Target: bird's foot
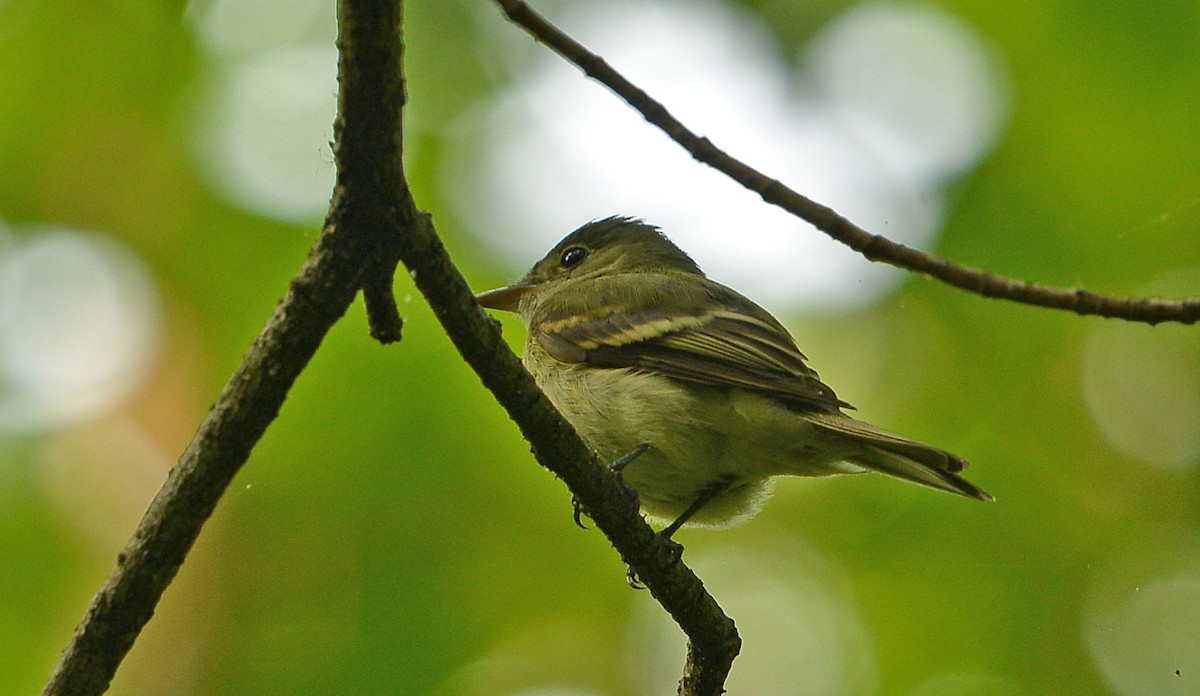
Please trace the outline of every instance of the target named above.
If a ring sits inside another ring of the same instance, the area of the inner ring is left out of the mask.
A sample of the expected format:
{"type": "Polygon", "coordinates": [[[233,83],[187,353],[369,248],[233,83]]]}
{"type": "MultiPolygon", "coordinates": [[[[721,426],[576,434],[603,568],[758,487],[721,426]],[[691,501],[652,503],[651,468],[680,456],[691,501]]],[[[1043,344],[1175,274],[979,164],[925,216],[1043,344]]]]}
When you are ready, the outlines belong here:
{"type": "Polygon", "coordinates": [[[609,464],[608,469],[619,476],[627,466],[647,451],[650,447],[649,443],[642,443],[626,454],[609,464]]]}
{"type": "MultiPolygon", "coordinates": [[[[676,530],[667,528],[657,533],[658,538],[667,545],[670,554],[670,558],[666,567],[671,568],[678,564],[681,560],[684,549],[683,545],[673,540],[670,535],[676,530]]],[[[626,578],[630,587],[637,590],[645,589],[645,587],[639,580],[636,572],[632,565],[628,565],[626,572],[626,578]]]]}
{"type": "MultiPolygon", "coordinates": [[[[609,472],[615,475],[625,495],[633,504],[636,510],[640,510],[640,503],[637,491],[625,482],[622,475],[624,469],[641,455],[649,449],[650,445],[646,443],[642,443],[628,453],[607,465],[609,472]]],[[[584,529],[588,528],[582,523],[582,515],[588,514],[582,502],[573,494],[571,498],[571,502],[573,509],[573,518],[576,525],[584,529]]]]}
{"type": "MultiPolygon", "coordinates": [[[[657,536],[668,545],[671,555],[667,568],[671,568],[680,562],[683,551],[683,546],[672,539],[673,535],[703,507],[729,488],[734,483],[734,479],[720,479],[709,485],[685,511],[673,522],[658,532],[657,536]]],[[[626,576],[630,586],[636,589],[645,589],[639,581],[634,570],[630,565],[627,569],[626,576]]]]}

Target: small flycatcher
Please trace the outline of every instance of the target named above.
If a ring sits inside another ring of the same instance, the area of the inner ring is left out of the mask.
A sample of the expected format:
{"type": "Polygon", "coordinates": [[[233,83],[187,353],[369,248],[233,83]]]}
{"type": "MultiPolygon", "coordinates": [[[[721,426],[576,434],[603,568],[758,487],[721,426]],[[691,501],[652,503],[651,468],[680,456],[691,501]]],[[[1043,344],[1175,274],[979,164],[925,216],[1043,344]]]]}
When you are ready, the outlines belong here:
{"type": "Polygon", "coordinates": [[[817,476],[874,471],[977,500],[992,500],[991,496],[959,475],[967,462],[950,452],[884,431],[842,413],[848,406],[809,368],[789,332],[764,309],[735,291],[708,279],[695,262],[656,228],[634,218],[612,217],[589,223],[572,232],[514,284],[478,295],[483,307],[518,312],[528,330],[523,362],[547,396],[603,459],[628,462],[621,472],[649,516],[670,523],[663,533],[668,537],[686,522],[713,527],[736,525],[757,513],[770,493],[772,476],[817,476]]]}

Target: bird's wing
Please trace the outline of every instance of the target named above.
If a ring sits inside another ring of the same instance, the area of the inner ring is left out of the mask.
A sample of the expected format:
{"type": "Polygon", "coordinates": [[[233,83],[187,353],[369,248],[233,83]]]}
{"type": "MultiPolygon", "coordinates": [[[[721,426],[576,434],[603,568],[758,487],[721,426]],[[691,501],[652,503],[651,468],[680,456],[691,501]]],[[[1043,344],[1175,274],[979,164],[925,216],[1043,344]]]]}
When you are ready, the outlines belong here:
{"type": "Polygon", "coordinates": [[[583,320],[577,315],[540,322],[535,333],[536,340],[551,356],[563,362],[584,363],[598,367],[615,368],[620,367],[635,368],[701,384],[744,388],[777,398],[791,406],[808,410],[831,411],[847,407],[805,362],[805,357],[782,326],[756,305],[730,291],[725,303],[707,303],[704,310],[693,311],[664,308],[628,309],[597,319],[583,320]]]}

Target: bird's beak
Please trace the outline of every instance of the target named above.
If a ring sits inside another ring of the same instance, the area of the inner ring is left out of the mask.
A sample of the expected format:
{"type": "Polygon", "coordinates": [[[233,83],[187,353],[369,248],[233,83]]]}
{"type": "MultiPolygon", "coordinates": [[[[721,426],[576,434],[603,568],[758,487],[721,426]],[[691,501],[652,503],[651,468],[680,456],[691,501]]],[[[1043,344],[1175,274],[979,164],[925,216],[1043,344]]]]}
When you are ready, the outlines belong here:
{"type": "Polygon", "coordinates": [[[517,283],[509,286],[491,290],[476,295],[476,299],[483,307],[492,309],[516,312],[521,298],[532,290],[534,286],[517,283]]]}

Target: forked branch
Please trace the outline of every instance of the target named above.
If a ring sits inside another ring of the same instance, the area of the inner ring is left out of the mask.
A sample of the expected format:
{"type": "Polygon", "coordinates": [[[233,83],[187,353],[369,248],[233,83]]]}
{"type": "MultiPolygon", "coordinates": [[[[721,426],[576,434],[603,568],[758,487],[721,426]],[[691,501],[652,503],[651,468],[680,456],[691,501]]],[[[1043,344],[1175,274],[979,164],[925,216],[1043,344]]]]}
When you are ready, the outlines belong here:
{"type": "Polygon", "coordinates": [[[339,0],[339,112],[333,147],[339,175],[325,228],[290,287],[151,504],[112,572],[98,591],[43,691],[44,696],[88,696],[105,691],[229,484],[280,409],[290,387],[359,290],[363,291],[372,335],[384,343],[399,340],[402,326],[392,293],[392,275],[402,258],[452,341],[525,434],[540,462],[564,480],[628,564],[689,636],[689,659],[680,688],[683,694],[719,694],[741,642],[733,625],[696,577],[648,527],[616,481],[541,392],[501,336],[498,325],[483,312],[425,216],[417,211],[404,175],[401,155],[404,96],[401,35],[401,0],[339,0]]]}

